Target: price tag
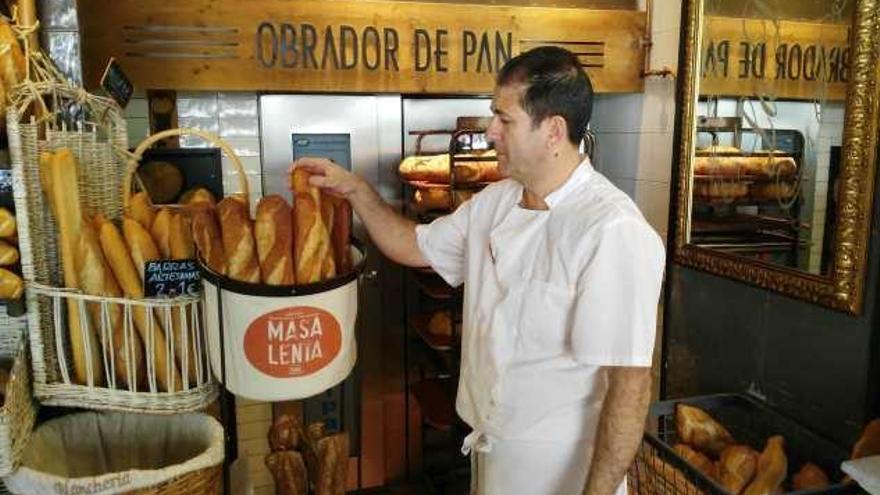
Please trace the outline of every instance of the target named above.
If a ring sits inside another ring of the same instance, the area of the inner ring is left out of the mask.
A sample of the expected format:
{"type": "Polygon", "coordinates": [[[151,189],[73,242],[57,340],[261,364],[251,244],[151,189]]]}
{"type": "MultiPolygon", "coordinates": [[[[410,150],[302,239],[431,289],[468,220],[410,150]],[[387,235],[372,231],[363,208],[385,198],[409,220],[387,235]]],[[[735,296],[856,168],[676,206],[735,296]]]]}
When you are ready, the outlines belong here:
{"type": "Polygon", "coordinates": [[[196,260],[156,260],[147,262],[144,267],[145,297],[174,297],[183,295],[198,296],[201,288],[201,277],[196,260]]]}
{"type": "Polygon", "coordinates": [[[125,108],[133,93],[133,85],[124,73],[121,67],[115,58],[111,58],[105,70],[101,80],[101,85],[116,102],[123,108],[125,108]]]}
{"type": "Polygon", "coordinates": [[[13,181],[12,170],[4,169],[0,171],[0,195],[5,194],[13,194],[13,181]]]}

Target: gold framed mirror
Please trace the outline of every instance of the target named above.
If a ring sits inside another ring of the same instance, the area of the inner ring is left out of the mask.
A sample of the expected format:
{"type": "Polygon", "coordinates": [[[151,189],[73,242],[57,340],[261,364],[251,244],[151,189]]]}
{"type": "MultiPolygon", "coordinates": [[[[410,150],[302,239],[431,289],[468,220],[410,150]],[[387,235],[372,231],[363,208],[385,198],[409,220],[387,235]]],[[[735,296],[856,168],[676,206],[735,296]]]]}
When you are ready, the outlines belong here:
{"type": "Polygon", "coordinates": [[[684,0],[681,62],[678,98],[679,112],[676,128],[674,259],[680,265],[700,269],[850,313],[861,312],[877,153],[880,28],[880,0],[684,0]]]}

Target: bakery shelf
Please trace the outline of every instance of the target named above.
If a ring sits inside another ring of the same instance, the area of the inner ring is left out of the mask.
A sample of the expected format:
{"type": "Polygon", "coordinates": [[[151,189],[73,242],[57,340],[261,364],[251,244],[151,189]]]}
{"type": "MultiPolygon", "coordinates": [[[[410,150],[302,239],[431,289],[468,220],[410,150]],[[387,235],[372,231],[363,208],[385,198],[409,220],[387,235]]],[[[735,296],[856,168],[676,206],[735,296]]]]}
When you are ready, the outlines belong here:
{"type": "Polygon", "coordinates": [[[418,381],[410,386],[410,391],[420,406],[424,422],[433,428],[443,431],[450,431],[454,425],[457,418],[454,407],[457,383],[457,377],[445,377],[443,378],[429,378],[418,381]]]}

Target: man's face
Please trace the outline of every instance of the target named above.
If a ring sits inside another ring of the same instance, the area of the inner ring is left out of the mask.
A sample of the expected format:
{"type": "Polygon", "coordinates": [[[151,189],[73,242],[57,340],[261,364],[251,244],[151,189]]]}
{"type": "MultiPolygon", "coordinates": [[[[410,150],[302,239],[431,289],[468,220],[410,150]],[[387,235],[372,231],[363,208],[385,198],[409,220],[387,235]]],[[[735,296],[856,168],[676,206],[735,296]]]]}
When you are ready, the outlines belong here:
{"type": "Polygon", "coordinates": [[[501,169],[508,176],[521,182],[540,172],[537,168],[546,156],[547,152],[546,130],[544,125],[533,126],[531,118],[521,106],[521,97],[524,87],[519,84],[496,87],[492,105],[494,116],[487,131],[487,138],[493,142],[501,169]]]}

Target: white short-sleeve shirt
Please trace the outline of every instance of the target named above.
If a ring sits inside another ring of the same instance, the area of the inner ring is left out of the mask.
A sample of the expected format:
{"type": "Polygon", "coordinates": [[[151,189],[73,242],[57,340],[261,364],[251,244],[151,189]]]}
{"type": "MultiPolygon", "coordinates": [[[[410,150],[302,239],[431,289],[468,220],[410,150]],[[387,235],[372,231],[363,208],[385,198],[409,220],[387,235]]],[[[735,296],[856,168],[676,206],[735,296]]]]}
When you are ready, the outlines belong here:
{"type": "Polygon", "coordinates": [[[452,286],[465,284],[464,293],[461,370],[456,407],[461,418],[482,438],[564,441],[594,437],[607,382],[601,366],[650,366],[654,348],[657,308],[665,260],[663,243],[628,197],[584,161],[562,186],[545,198],[549,210],[528,210],[519,206],[524,188],[512,179],[490,185],[452,214],[416,228],[418,245],[427,262],[452,286]]]}

